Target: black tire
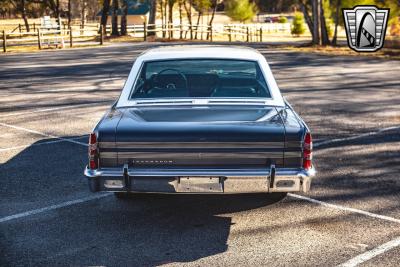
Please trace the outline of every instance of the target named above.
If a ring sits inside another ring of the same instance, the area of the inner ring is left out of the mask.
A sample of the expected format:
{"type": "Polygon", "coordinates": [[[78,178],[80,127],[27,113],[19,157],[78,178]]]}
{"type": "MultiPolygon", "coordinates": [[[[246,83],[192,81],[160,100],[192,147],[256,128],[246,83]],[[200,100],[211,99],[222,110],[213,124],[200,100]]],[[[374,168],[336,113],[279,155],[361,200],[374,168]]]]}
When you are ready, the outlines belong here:
{"type": "Polygon", "coordinates": [[[288,193],[286,192],[274,192],[270,193],[267,193],[267,198],[273,201],[277,201],[276,202],[283,200],[286,197],[288,193]]]}
{"type": "Polygon", "coordinates": [[[132,194],[127,192],[114,192],[114,196],[118,199],[129,199],[132,194]]]}

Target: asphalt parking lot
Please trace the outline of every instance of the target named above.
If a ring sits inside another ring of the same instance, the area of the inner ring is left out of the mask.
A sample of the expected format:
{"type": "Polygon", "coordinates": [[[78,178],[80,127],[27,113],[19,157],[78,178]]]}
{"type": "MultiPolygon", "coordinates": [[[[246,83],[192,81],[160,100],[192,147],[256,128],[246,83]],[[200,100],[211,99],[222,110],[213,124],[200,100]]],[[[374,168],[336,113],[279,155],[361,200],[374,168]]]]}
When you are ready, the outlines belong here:
{"type": "Polygon", "coordinates": [[[89,193],[83,171],[87,158],[87,135],[104,112],[118,96],[136,55],[153,45],[134,44],[85,49],[64,50],[27,54],[0,56],[0,266],[154,266],[158,265],[219,266],[336,266],[344,263],[348,266],[399,266],[400,247],[400,62],[373,58],[332,56],[300,53],[254,45],[267,58],[283,94],[306,121],[312,130],[315,144],[314,158],[318,174],[313,182],[312,191],[306,194],[291,194],[281,201],[268,199],[264,194],[236,195],[141,195],[125,200],[116,200],[112,194],[89,193]]]}

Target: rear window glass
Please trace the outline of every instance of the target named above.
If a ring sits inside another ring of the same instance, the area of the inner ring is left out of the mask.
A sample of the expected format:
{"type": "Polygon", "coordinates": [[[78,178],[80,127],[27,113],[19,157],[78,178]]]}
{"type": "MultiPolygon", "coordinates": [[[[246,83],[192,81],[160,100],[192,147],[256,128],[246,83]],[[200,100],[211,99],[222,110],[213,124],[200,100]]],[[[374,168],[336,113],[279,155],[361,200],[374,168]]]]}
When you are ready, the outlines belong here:
{"type": "Polygon", "coordinates": [[[258,63],[253,61],[239,60],[201,59],[187,59],[183,60],[169,60],[145,62],[143,65],[130,98],[138,99],[145,98],[253,98],[270,98],[270,94],[265,80],[258,63]]]}

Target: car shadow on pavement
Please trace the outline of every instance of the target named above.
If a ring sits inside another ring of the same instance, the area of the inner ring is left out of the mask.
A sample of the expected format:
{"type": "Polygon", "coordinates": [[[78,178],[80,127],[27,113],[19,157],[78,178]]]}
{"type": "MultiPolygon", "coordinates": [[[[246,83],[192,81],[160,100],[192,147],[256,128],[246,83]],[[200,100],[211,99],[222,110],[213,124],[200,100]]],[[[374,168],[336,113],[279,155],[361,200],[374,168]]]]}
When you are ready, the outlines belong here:
{"type": "MultiPolygon", "coordinates": [[[[84,266],[88,265],[115,266],[154,266],[166,263],[190,262],[225,252],[228,248],[227,240],[233,223],[229,214],[237,212],[244,212],[274,204],[281,200],[285,195],[277,195],[270,197],[266,194],[204,195],[152,194],[136,194],[125,199],[118,199],[111,195],[106,197],[9,221],[1,224],[0,230],[2,253],[1,265],[55,266],[84,266]]],[[[53,141],[49,139],[40,141],[3,161],[0,165],[0,172],[3,197],[1,208],[2,216],[10,215],[61,203],[94,194],[89,192],[86,179],[83,175],[83,169],[87,160],[87,147],[72,143],[62,142],[43,145],[36,145],[44,141],[53,141]]]]}

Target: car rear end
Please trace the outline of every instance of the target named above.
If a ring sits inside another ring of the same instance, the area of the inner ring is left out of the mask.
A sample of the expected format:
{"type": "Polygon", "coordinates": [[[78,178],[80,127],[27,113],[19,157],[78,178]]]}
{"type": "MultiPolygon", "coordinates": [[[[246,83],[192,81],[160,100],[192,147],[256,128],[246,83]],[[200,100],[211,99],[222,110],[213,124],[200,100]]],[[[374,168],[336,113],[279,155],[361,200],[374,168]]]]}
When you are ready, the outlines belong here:
{"type": "Polygon", "coordinates": [[[103,122],[89,138],[89,162],[84,174],[89,178],[91,191],[189,193],[236,193],[259,192],[307,192],[310,187],[311,179],[315,172],[312,163],[312,140],[309,130],[290,108],[280,109],[268,107],[223,107],[208,107],[208,111],[197,107],[183,108],[175,107],[174,109],[162,108],[128,109],[122,112],[114,130],[115,135],[110,134],[104,126],[111,123],[103,122]],[[236,112],[242,114],[242,121],[231,121],[236,112]],[[208,121],[207,112],[213,113],[212,123],[208,121]],[[175,122],[171,123],[167,115],[161,114],[168,114],[174,118],[175,122]],[[186,121],[188,116],[192,122],[186,121]]]}

